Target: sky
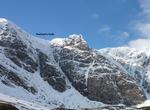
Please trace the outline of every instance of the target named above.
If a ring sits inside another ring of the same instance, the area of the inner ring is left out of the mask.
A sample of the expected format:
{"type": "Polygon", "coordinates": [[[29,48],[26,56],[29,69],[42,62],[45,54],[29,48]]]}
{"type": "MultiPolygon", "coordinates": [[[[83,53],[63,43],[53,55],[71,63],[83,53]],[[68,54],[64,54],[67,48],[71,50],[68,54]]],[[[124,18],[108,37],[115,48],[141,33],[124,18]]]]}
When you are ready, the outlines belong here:
{"type": "Polygon", "coordinates": [[[123,46],[138,47],[138,48],[145,47],[150,47],[150,0],[0,0],[0,17],[5,18],[13,22],[22,28],[26,31],[35,36],[36,36],[36,33],[55,33],[55,36],[42,36],[42,38],[50,40],[56,37],[66,37],[72,34],[82,34],[85,40],[89,43],[90,47],[100,49],[100,48],[113,47],[123,46]]]}

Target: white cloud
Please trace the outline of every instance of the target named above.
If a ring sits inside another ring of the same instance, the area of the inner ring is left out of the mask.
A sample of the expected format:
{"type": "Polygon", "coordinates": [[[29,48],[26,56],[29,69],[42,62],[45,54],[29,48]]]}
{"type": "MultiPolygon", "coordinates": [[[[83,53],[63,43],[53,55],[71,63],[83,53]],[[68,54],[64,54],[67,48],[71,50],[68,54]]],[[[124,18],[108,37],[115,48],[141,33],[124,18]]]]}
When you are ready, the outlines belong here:
{"type": "Polygon", "coordinates": [[[98,30],[98,34],[107,34],[111,32],[111,28],[108,26],[104,26],[99,29],[98,30]]]}
{"type": "Polygon", "coordinates": [[[98,13],[94,13],[91,15],[92,19],[96,20],[99,19],[99,14],[98,13]]]}
{"type": "Polygon", "coordinates": [[[129,37],[129,33],[127,32],[120,32],[120,37],[121,37],[125,39],[129,37]]]}
{"type": "Polygon", "coordinates": [[[142,13],[141,13],[144,17],[149,18],[150,18],[150,0],[139,0],[140,7],[142,8],[142,13]]]}
{"type": "Polygon", "coordinates": [[[106,39],[108,39],[112,42],[117,42],[115,43],[120,45],[125,43],[124,42],[130,37],[128,36],[130,36],[128,32],[124,31],[120,31],[116,30],[118,31],[113,31],[111,27],[107,25],[104,26],[99,29],[98,30],[98,34],[106,39]]]}
{"type": "Polygon", "coordinates": [[[150,38],[150,22],[146,22],[148,23],[137,23],[135,27],[138,32],[140,32],[140,36],[144,38],[150,38]]]}
{"type": "Polygon", "coordinates": [[[138,48],[150,48],[150,39],[138,39],[136,40],[130,41],[128,45],[131,47],[138,48]]]}
{"type": "Polygon", "coordinates": [[[142,12],[138,13],[141,15],[139,20],[136,21],[134,25],[134,28],[138,34],[138,36],[141,38],[134,40],[130,41],[128,44],[129,46],[137,48],[150,48],[150,0],[139,0],[139,4],[142,10],[142,12]]]}
{"type": "Polygon", "coordinates": [[[130,36],[128,32],[122,31],[118,31],[118,33],[117,31],[115,35],[114,33],[114,37],[116,40],[115,41],[120,45],[125,43],[125,42],[129,37],[130,36]]]}

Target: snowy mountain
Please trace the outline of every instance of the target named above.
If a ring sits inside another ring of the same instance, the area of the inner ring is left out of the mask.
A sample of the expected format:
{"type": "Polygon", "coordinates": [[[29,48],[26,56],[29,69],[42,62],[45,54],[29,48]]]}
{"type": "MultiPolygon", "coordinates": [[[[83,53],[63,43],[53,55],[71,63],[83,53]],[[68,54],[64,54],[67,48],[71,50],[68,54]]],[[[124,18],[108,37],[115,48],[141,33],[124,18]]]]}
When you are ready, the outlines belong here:
{"type": "MultiPolygon", "coordinates": [[[[112,59],[119,63],[128,71],[129,75],[135,78],[137,83],[142,87],[145,92],[147,99],[150,99],[150,50],[149,48],[141,49],[143,50],[139,49],[132,48],[126,47],[119,47],[117,48],[108,48],[99,50],[100,53],[104,55],[108,58],[112,59]]],[[[150,101],[146,101],[146,105],[148,106],[149,105],[150,107],[150,101]]]]}
{"type": "MultiPolygon", "coordinates": [[[[144,62],[144,68],[142,68],[142,64],[141,60],[145,59],[147,61],[148,57],[144,56],[146,54],[139,54],[138,59],[135,59],[136,66],[132,65],[135,63],[126,63],[125,55],[121,56],[123,53],[120,52],[116,57],[111,55],[109,56],[110,49],[106,49],[98,51],[90,48],[86,41],[83,39],[82,35],[71,35],[66,38],[57,38],[50,41],[45,40],[37,38],[31,35],[24,31],[13,23],[5,19],[1,18],[0,21],[0,102],[5,102],[10,103],[14,105],[21,110],[33,109],[38,110],[42,109],[47,110],[58,108],[78,109],[85,108],[98,108],[112,106],[134,106],[143,102],[148,98],[148,90],[149,86],[148,82],[149,78],[140,71],[147,71],[149,62],[144,62]],[[144,79],[145,83],[141,83],[140,76],[144,79]],[[120,57],[120,62],[116,59],[120,57]],[[140,72],[136,76],[136,71],[140,72]],[[127,64],[128,68],[125,66],[127,64]],[[141,66],[141,68],[137,67],[141,66]]],[[[127,60],[134,60],[132,57],[127,60]]],[[[136,54],[132,56],[135,57],[136,54]]]]}
{"type": "Polygon", "coordinates": [[[125,47],[120,47],[118,48],[114,48],[102,49],[99,51],[103,54],[107,54],[109,58],[110,57],[117,61],[118,62],[127,70],[130,75],[134,77],[139,84],[144,88],[146,95],[147,93],[147,98],[149,98],[150,90],[150,74],[149,76],[150,72],[150,49],[141,49],[143,50],[133,48],[125,47]]]}

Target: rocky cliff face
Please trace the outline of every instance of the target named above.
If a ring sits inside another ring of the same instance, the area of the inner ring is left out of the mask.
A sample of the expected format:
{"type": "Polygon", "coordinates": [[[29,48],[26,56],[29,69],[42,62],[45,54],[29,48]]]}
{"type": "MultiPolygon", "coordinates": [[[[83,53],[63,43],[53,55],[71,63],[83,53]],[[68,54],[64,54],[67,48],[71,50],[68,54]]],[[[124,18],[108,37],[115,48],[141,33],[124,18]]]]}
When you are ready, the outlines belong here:
{"type": "Polygon", "coordinates": [[[68,108],[75,108],[98,107],[105,104],[124,104],[128,106],[135,105],[143,102],[146,98],[143,89],[136,81],[137,79],[132,76],[118,63],[113,60],[106,57],[98,52],[97,50],[91,49],[81,35],[72,35],[67,38],[59,39],[55,39],[49,42],[45,40],[39,39],[32,36],[25,32],[14,24],[4,19],[0,19],[0,92],[17,98],[22,100],[31,101],[38,104],[42,104],[42,106],[47,106],[51,108],[62,106],[68,108]],[[17,92],[18,94],[14,93],[17,92]]]}
{"type": "Polygon", "coordinates": [[[0,109],[3,110],[20,110],[18,109],[12,105],[10,104],[0,103],[0,109]]]}
{"type": "Polygon", "coordinates": [[[118,48],[102,49],[101,48],[100,53],[107,55],[108,55],[109,59],[110,57],[112,58],[122,65],[128,72],[130,75],[131,76],[135,78],[137,83],[144,89],[145,89],[145,93],[147,94],[147,98],[150,93],[150,84],[149,80],[150,82],[149,76],[150,70],[149,66],[150,68],[150,49],[146,49],[140,50],[142,49],[137,49],[126,47],[122,47],[118,48]]]}
{"type": "Polygon", "coordinates": [[[87,42],[86,44],[82,37],[83,36],[79,36],[73,35],[68,38],[64,39],[58,42],[63,42],[62,45],[56,45],[57,42],[54,39],[51,43],[52,48],[54,48],[54,57],[57,62],[58,62],[60,67],[74,87],[83,95],[87,97],[91,100],[98,101],[109,104],[117,104],[122,103],[129,106],[130,105],[134,105],[140,103],[145,100],[145,96],[143,90],[136,83],[135,79],[129,75],[126,71],[122,69],[116,64],[112,62],[108,59],[102,55],[100,54],[95,50],[89,48],[87,42]]]}
{"type": "Polygon", "coordinates": [[[61,71],[58,66],[51,64],[52,60],[51,59],[50,60],[48,56],[41,52],[39,52],[39,59],[40,73],[41,77],[51,85],[52,87],[60,92],[62,92],[66,90],[66,83],[65,76],[61,71]]]}

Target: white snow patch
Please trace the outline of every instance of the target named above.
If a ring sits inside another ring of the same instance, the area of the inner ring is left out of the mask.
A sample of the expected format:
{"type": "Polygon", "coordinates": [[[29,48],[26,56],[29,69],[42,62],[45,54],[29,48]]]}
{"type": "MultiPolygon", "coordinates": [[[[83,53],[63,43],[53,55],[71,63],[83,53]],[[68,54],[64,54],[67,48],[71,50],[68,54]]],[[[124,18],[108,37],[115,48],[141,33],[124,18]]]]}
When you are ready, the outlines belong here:
{"type": "Polygon", "coordinates": [[[64,39],[65,38],[56,38],[50,41],[50,43],[51,45],[56,46],[63,46],[65,44],[64,39]]]}
{"type": "Polygon", "coordinates": [[[137,107],[137,108],[150,107],[150,100],[148,100],[144,101],[142,104],[138,104],[137,107]]]}

